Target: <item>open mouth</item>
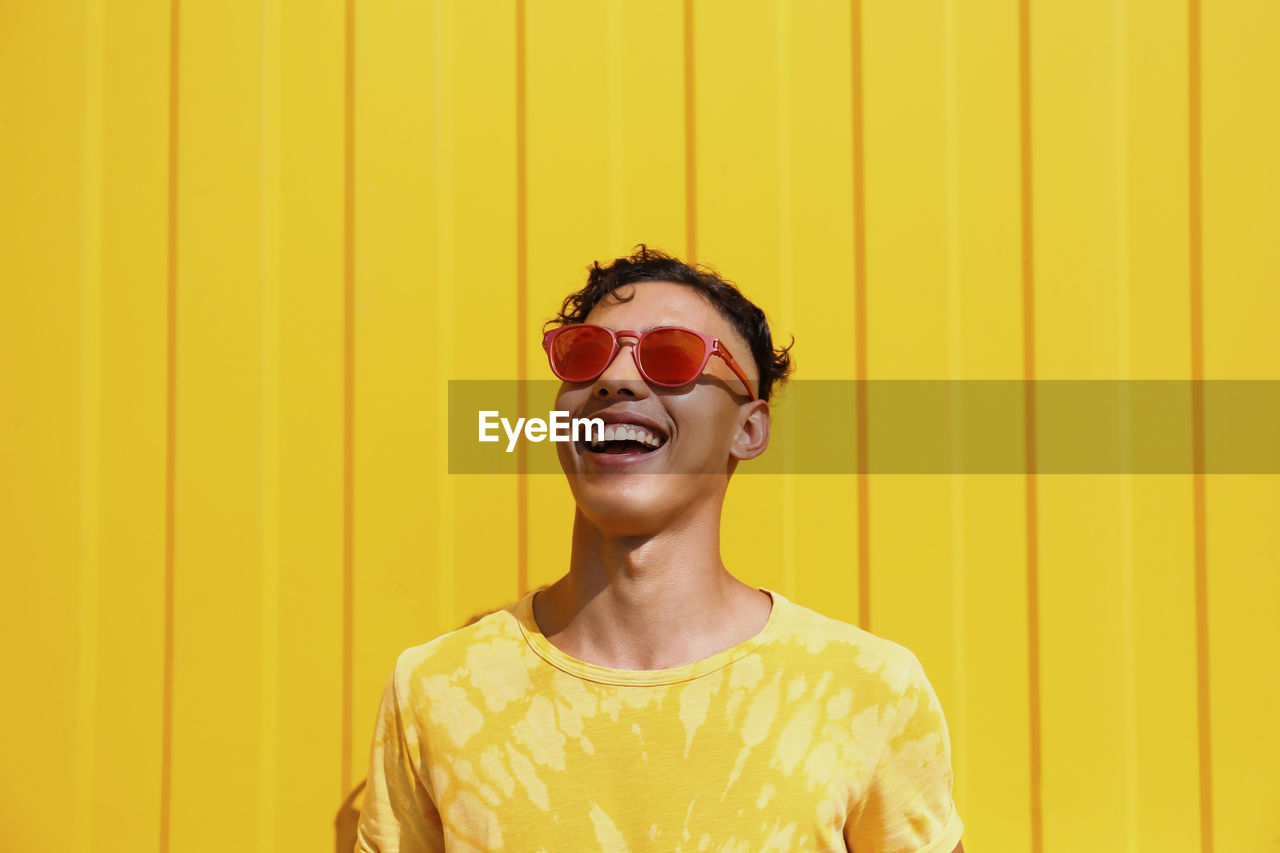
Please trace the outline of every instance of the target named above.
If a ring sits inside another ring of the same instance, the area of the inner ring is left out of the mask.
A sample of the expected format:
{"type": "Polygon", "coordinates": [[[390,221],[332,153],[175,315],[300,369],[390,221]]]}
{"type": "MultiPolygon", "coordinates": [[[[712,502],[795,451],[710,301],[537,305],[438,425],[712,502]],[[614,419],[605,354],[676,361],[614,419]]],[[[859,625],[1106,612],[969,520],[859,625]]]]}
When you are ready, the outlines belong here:
{"type": "Polygon", "coordinates": [[[603,437],[593,436],[588,440],[579,441],[580,448],[590,453],[608,455],[633,455],[640,456],[654,452],[666,444],[668,438],[656,431],[636,424],[620,423],[606,425],[603,437]]]}

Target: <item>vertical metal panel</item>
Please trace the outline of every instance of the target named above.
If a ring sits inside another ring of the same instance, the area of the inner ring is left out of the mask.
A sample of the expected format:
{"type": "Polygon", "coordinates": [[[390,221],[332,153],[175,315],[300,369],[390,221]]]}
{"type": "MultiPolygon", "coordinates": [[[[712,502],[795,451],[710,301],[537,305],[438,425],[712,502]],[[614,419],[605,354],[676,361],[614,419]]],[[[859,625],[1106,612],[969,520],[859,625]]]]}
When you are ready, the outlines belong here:
{"type": "Polygon", "coordinates": [[[77,685],[75,744],[75,780],[72,797],[74,811],[79,817],[73,824],[73,846],[80,851],[90,848],[94,805],[93,765],[98,742],[99,596],[101,573],[101,506],[99,498],[102,487],[102,376],[99,357],[102,347],[102,226],[104,125],[102,78],[93,71],[104,66],[104,15],[101,5],[92,1],[85,6],[84,77],[84,145],[81,217],[83,256],[79,296],[81,316],[79,382],[81,412],[79,436],[81,469],[79,526],[76,532],[80,545],[77,613],[79,645],[76,651],[80,673],[77,685]]]}
{"type": "MultiPolygon", "coordinates": [[[[942,375],[961,380],[1021,378],[1023,337],[1019,77],[1019,31],[1016,11],[1003,2],[950,2],[944,33],[947,67],[944,72],[946,149],[947,355],[942,375]]],[[[1025,477],[1016,475],[974,475],[951,477],[950,559],[952,572],[954,691],[944,704],[952,739],[957,805],[966,824],[966,841],[974,849],[1031,851],[1031,794],[1027,622],[1025,477]]],[[[982,412],[963,412],[969,423],[983,424],[982,412]]]]}
{"type": "MultiPolygon", "coordinates": [[[[273,813],[275,834],[266,844],[276,849],[332,847],[342,762],[343,645],[344,217],[344,129],[343,4],[339,1],[281,0],[274,33],[267,32],[266,55],[276,50],[279,61],[267,81],[275,104],[264,103],[264,115],[276,114],[276,141],[264,137],[264,158],[277,171],[275,220],[265,227],[278,229],[274,274],[267,285],[275,289],[274,316],[266,318],[277,345],[275,412],[263,413],[275,419],[275,474],[278,520],[274,546],[263,557],[277,561],[274,605],[263,627],[275,632],[276,676],[262,688],[274,692],[274,715],[264,709],[265,761],[274,765],[274,779],[262,794],[273,813]]],[[[361,731],[353,740],[363,742],[369,735],[361,731]]]]}
{"type": "MultiPolygon", "coordinates": [[[[1200,833],[1198,798],[1195,650],[1194,614],[1193,487],[1191,476],[1124,477],[1123,591],[1129,619],[1124,684],[1124,765],[1127,813],[1126,845],[1135,850],[1195,849],[1200,833]]],[[[1120,189],[1119,231],[1122,285],[1119,299],[1121,375],[1137,378],[1187,378],[1190,361],[1187,126],[1188,80],[1187,20],[1185,9],[1147,0],[1123,4],[1116,12],[1118,32],[1117,152],[1124,165],[1120,189]]]]}
{"type": "Polygon", "coordinates": [[[442,621],[436,591],[440,584],[438,518],[441,477],[437,462],[444,421],[443,376],[436,362],[437,338],[448,325],[436,310],[438,221],[436,168],[433,155],[440,140],[438,70],[433,49],[437,25],[435,4],[356,5],[354,121],[354,227],[353,378],[353,682],[352,768],[362,774],[380,692],[398,652],[455,626],[442,621]]]}
{"type": "Polygon", "coordinates": [[[264,829],[261,781],[262,637],[264,513],[262,479],[265,466],[273,463],[262,436],[265,370],[263,292],[269,285],[264,274],[262,9],[258,3],[242,2],[217,8],[184,7],[180,37],[177,228],[176,337],[172,754],[170,804],[170,849],[188,851],[221,850],[249,831],[257,838],[264,829]],[[229,786],[237,791],[245,826],[210,827],[208,804],[225,798],[229,786]]]}
{"type": "Polygon", "coordinates": [[[93,616],[94,601],[82,601],[82,582],[100,572],[97,552],[80,550],[85,509],[82,489],[93,484],[97,460],[83,458],[85,423],[94,428],[101,417],[92,398],[87,412],[82,383],[84,324],[99,323],[92,308],[83,316],[85,291],[98,289],[100,281],[84,281],[86,271],[84,189],[86,176],[85,11],[6,4],[0,11],[0,99],[6,115],[0,143],[4,166],[0,211],[0,287],[4,288],[6,309],[0,312],[0,391],[4,415],[0,459],[3,507],[0,513],[0,550],[10,607],[0,634],[8,650],[6,683],[22,687],[9,690],[0,736],[6,767],[0,790],[8,804],[0,829],[8,847],[40,845],[42,827],[86,820],[87,799],[66,788],[92,744],[91,698],[82,699],[80,678],[94,678],[93,660],[81,660],[83,615],[93,616]],[[67,799],[51,799],[48,790],[64,790],[67,799]]]}
{"type": "Polygon", "coordinates": [[[96,370],[100,378],[99,490],[81,496],[100,505],[96,544],[86,530],[85,547],[97,549],[100,560],[96,646],[96,686],[95,749],[91,771],[93,812],[77,830],[91,836],[90,850],[115,850],[123,837],[138,837],[144,849],[157,849],[162,801],[164,691],[167,504],[168,308],[167,253],[168,234],[169,24],[167,0],[157,0],[139,14],[103,4],[101,65],[85,71],[102,88],[102,135],[84,140],[101,151],[101,197],[86,191],[86,214],[100,220],[100,347],[86,356],[85,375],[96,370]]]}
{"type": "MultiPolygon", "coordinates": [[[[1280,241],[1275,240],[1280,217],[1280,113],[1275,108],[1280,61],[1273,47],[1280,35],[1280,9],[1272,2],[1242,2],[1233,4],[1200,3],[1202,181],[1203,291],[1196,321],[1202,332],[1204,378],[1280,379],[1280,241]]],[[[1280,500],[1280,476],[1205,476],[1201,602],[1205,609],[1205,673],[1199,688],[1205,692],[1201,735],[1210,744],[1204,803],[1212,808],[1212,850],[1266,849],[1280,834],[1275,803],[1280,800],[1275,773],[1267,771],[1280,763],[1280,737],[1273,722],[1280,714],[1280,682],[1262,673],[1275,673],[1280,656],[1280,621],[1274,617],[1280,601],[1280,526],[1275,523],[1280,500]]],[[[1205,412],[1206,426],[1213,427],[1211,409],[1205,412]]]]}
{"type": "MultiPolygon", "coordinates": [[[[455,4],[437,39],[453,58],[441,67],[452,67],[449,108],[442,111],[451,125],[450,146],[438,162],[439,179],[452,175],[451,207],[440,215],[452,231],[437,247],[442,261],[440,294],[449,294],[449,304],[440,306],[441,316],[451,318],[446,351],[441,354],[441,375],[449,379],[512,379],[517,375],[517,239],[515,98],[515,9],[512,3],[498,9],[486,4],[455,4]]],[[[504,475],[491,477],[446,477],[452,495],[443,504],[452,513],[451,528],[440,533],[453,552],[442,560],[442,569],[457,575],[448,627],[456,627],[478,613],[504,606],[518,595],[516,518],[518,494],[516,478],[504,475]]]]}
{"type": "MultiPolygon", "coordinates": [[[[1045,852],[1129,843],[1129,816],[1135,791],[1125,776],[1125,729],[1133,713],[1123,688],[1133,672],[1131,562],[1125,554],[1130,509],[1124,485],[1118,477],[1046,474],[1037,478],[1040,601],[1039,610],[1045,852]]],[[[1124,339],[1119,301],[1128,298],[1121,257],[1124,164],[1119,151],[1119,49],[1115,5],[1104,1],[1072,7],[1036,7],[1032,17],[1032,111],[1035,267],[1035,358],[1037,379],[1107,379],[1121,374],[1124,339]]],[[[1061,427],[1053,412],[1036,409],[1039,442],[1061,427]]]]}
{"type": "Polygon", "coordinates": [[[609,147],[611,193],[616,194],[616,221],[610,219],[609,248],[623,253],[642,240],[683,257],[687,252],[687,239],[684,172],[685,166],[686,126],[683,117],[685,66],[679,38],[683,28],[681,2],[674,0],[641,4],[610,0],[608,69],[610,84],[608,113],[611,136],[609,147]]]}

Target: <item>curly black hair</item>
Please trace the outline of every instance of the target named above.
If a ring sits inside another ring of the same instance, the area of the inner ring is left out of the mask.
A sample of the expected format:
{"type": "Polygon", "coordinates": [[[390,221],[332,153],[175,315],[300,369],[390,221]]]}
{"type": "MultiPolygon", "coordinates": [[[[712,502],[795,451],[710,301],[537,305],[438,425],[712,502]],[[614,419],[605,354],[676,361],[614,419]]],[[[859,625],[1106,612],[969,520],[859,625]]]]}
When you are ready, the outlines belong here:
{"type": "Polygon", "coordinates": [[[732,282],[723,278],[710,266],[686,263],[662,251],[638,244],[631,256],[615,259],[603,268],[597,260],[588,269],[587,283],[582,289],[566,297],[558,314],[544,325],[550,327],[584,322],[588,314],[606,295],[614,293],[620,286],[648,281],[665,281],[687,286],[700,293],[729,321],[748,344],[759,373],[759,398],[768,400],[774,387],[787,381],[793,367],[790,351],[794,344],[794,337],[786,347],[775,349],[767,319],[763,311],[744,296],[732,282]]]}

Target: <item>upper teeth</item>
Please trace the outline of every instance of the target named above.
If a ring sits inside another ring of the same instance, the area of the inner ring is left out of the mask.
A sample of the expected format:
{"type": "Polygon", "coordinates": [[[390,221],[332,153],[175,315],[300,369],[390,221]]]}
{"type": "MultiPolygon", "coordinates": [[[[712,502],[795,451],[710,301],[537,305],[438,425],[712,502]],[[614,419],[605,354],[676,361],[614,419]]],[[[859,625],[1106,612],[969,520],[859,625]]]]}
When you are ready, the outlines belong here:
{"type": "Polygon", "coordinates": [[[662,442],[660,438],[644,427],[633,424],[610,424],[605,427],[602,442],[593,434],[590,441],[591,447],[600,447],[604,442],[625,440],[636,441],[656,448],[660,446],[662,442]]]}

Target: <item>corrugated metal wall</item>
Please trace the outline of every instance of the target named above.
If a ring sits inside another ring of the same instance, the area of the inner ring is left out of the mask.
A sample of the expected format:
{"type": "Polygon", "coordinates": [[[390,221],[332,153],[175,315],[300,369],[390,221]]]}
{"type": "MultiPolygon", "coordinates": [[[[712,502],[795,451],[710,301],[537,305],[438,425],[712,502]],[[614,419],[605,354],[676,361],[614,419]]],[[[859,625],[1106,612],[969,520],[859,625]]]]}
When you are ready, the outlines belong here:
{"type": "MultiPolygon", "coordinates": [[[[617,256],[641,240],[719,266],[797,337],[798,378],[1280,378],[1280,6],[1273,0],[1003,0],[436,2],[293,0],[7,2],[0,3],[0,491],[0,548],[6,591],[0,847],[29,851],[327,850],[346,845],[380,688],[397,653],[564,571],[571,498],[560,478],[447,476],[443,416],[448,378],[543,377],[538,329],[593,259],[617,256]]],[[[966,844],[972,851],[1280,850],[1280,681],[1280,478],[1261,476],[843,476],[739,477],[726,510],[725,561],[741,577],[910,645],[924,662],[949,714],[966,844]]]]}

